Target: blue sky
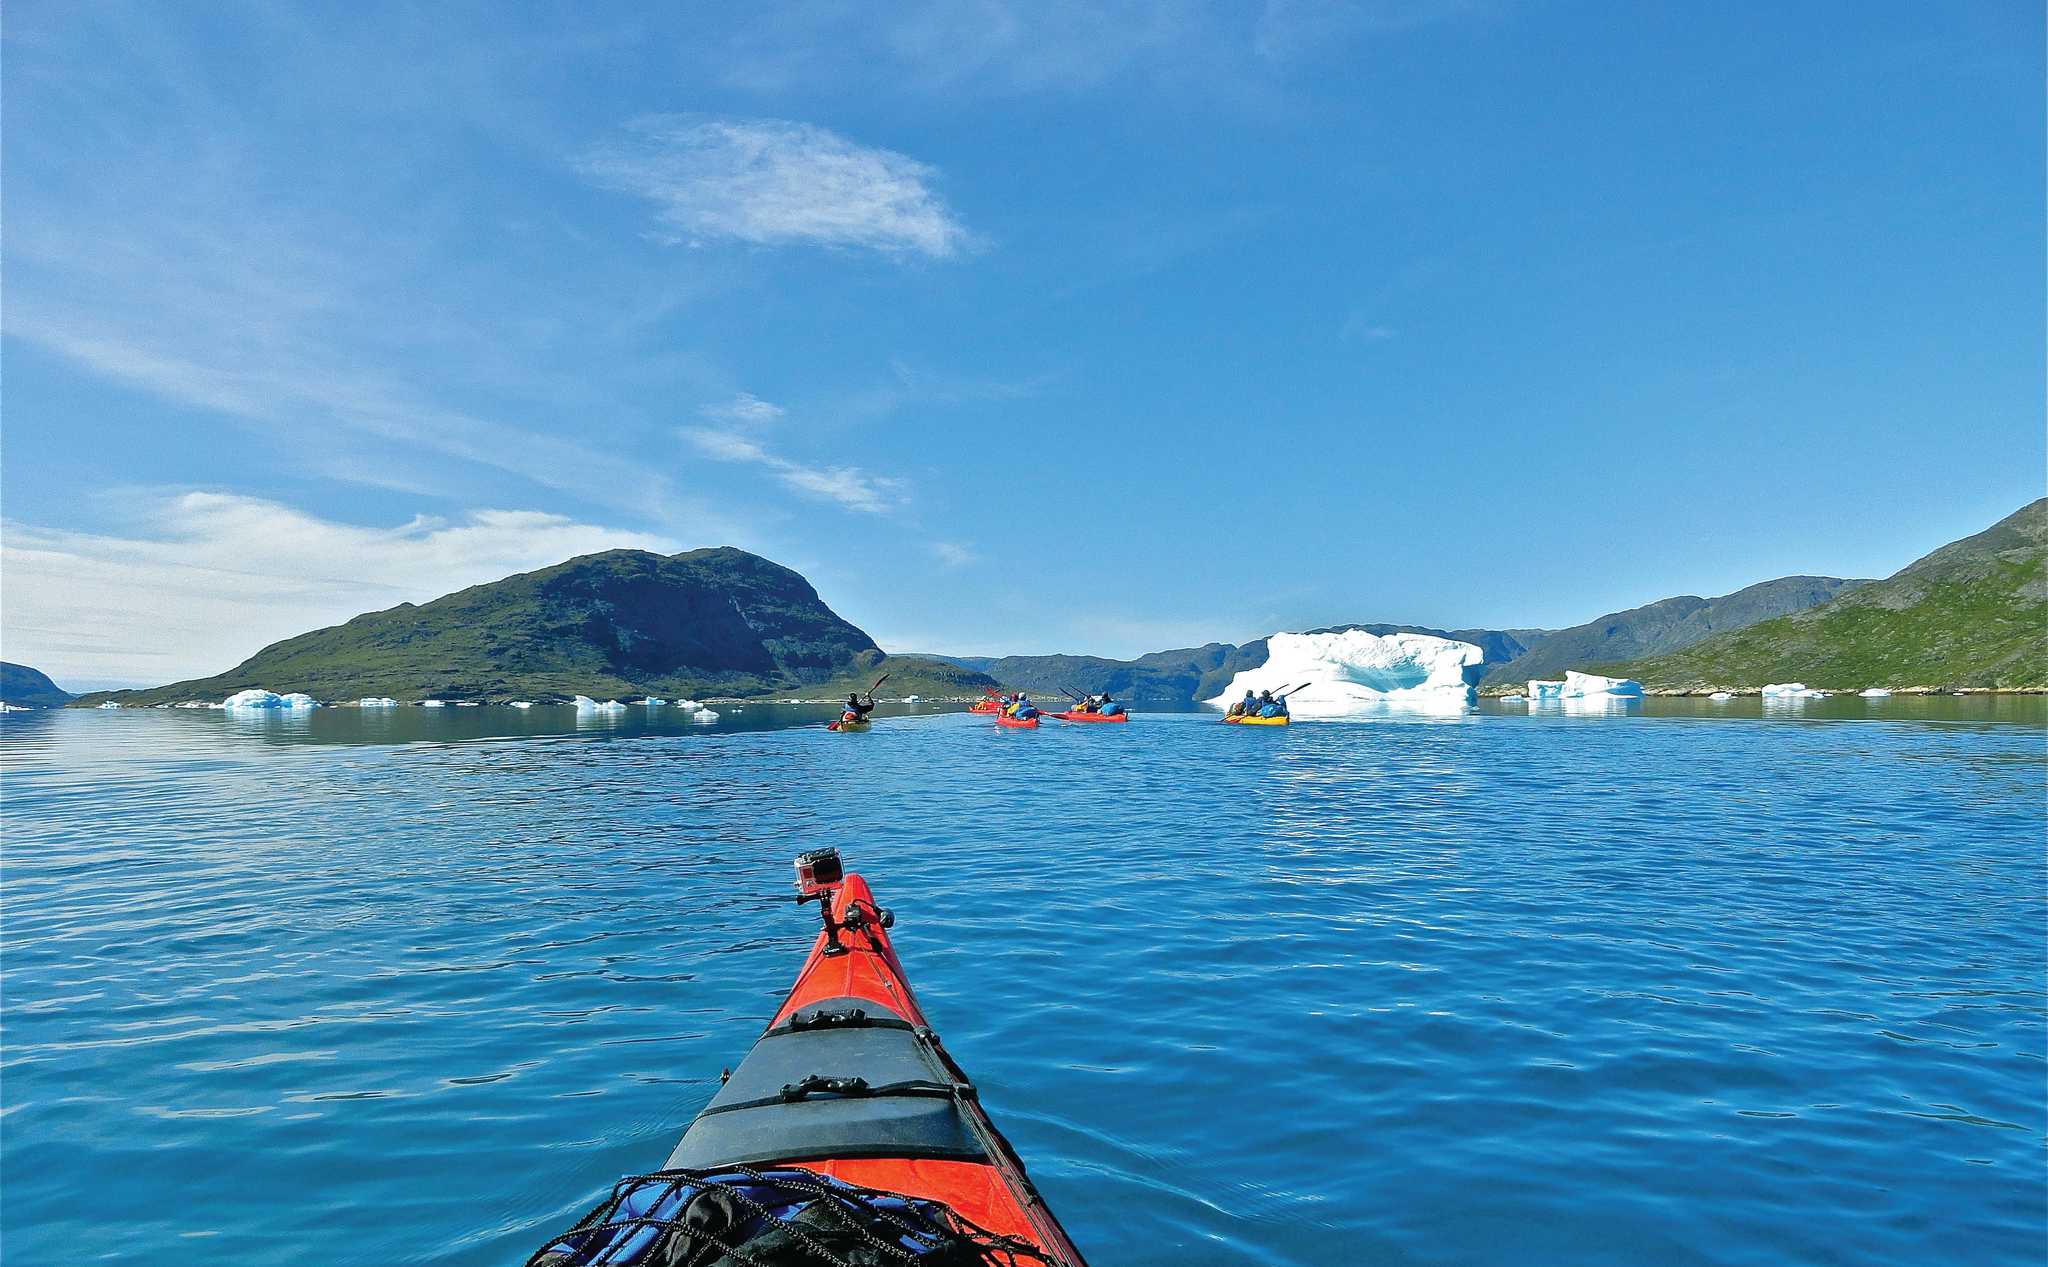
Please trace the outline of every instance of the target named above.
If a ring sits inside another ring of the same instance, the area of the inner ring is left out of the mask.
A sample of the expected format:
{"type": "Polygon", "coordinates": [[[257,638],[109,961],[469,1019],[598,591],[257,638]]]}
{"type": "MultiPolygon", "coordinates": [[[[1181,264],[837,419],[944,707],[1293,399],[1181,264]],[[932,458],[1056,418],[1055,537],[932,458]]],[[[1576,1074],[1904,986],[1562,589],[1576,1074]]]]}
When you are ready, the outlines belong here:
{"type": "Polygon", "coordinates": [[[658,16],[619,5],[116,5],[14,0],[4,36],[4,653],[74,682],[153,681],[223,669],[278,636],[606,546],[742,545],[795,567],[891,650],[1137,652],[1348,620],[1553,627],[1675,593],[1715,594],[1786,572],[1880,575],[2041,495],[2043,482],[2043,36],[2037,4],[1603,5],[1472,0],[1241,4],[694,5],[658,16]]]}

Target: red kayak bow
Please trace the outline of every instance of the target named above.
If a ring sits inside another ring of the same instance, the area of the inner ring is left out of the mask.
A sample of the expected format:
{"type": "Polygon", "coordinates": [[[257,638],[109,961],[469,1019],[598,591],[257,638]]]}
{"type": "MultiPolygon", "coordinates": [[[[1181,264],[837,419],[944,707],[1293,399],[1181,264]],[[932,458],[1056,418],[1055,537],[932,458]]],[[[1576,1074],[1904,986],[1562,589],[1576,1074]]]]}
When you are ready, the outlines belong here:
{"type": "Polygon", "coordinates": [[[1130,721],[1128,714],[1123,713],[1111,714],[1068,711],[1048,714],[1063,721],[1083,723],[1122,723],[1130,721]]]}
{"type": "Polygon", "coordinates": [[[998,713],[995,720],[999,726],[1018,728],[1037,728],[1040,723],[1038,717],[1020,718],[998,713]]]}
{"type": "Polygon", "coordinates": [[[929,1027],[888,939],[893,913],[879,907],[862,876],[843,873],[836,849],[819,849],[797,859],[799,901],[818,901],[823,925],[788,995],[751,1051],[692,1124],[668,1159],[666,1171],[794,1168],[863,1188],[938,1202],[990,1233],[1026,1243],[1055,1265],[1081,1267],[1084,1261],[1026,1176],[1024,1165],[984,1112],[976,1090],[929,1027]]]}

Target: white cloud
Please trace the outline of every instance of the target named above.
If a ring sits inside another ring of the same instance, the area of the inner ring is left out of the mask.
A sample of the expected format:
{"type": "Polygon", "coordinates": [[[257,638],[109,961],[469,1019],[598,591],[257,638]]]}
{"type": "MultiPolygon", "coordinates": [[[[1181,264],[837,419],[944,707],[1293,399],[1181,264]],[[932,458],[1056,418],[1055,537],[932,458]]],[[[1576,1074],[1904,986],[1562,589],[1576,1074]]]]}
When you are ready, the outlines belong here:
{"type": "Polygon", "coordinates": [[[968,546],[948,541],[932,541],[928,547],[933,555],[944,565],[950,567],[961,567],[977,561],[979,556],[968,546]]]}
{"type": "Polygon", "coordinates": [[[31,664],[60,679],[113,678],[157,683],[222,672],[271,642],[405,601],[423,601],[472,585],[607,548],[634,547],[670,554],[681,547],[671,540],[532,511],[474,510],[454,522],[419,517],[395,527],[366,527],[319,518],[274,501],[212,492],[150,495],[132,535],[118,536],[49,529],[10,521],[0,528],[0,636],[8,659],[31,664]]]}
{"type": "Polygon", "coordinates": [[[681,434],[705,456],[721,461],[757,464],[767,469],[782,484],[809,497],[836,502],[847,509],[876,514],[886,513],[903,503],[906,486],[904,481],[847,465],[811,466],[776,455],[748,437],[728,431],[704,428],[685,428],[681,434]]]}
{"type": "Polygon", "coordinates": [[[773,423],[785,415],[785,410],[780,406],[745,392],[740,392],[728,403],[702,406],[699,412],[707,418],[733,424],[761,426],[773,423]]]}
{"type": "Polygon", "coordinates": [[[642,119],[629,126],[630,137],[600,146],[583,158],[582,170],[603,185],[652,200],[666,241],[678,244],[723,237],[767,246],[804,242],[946,259],[973,246],[973,237],[931,187],[934,168],[888,149],[866,147],[815,125],[772,119],[724,119],[670,115],[642,119]]]}

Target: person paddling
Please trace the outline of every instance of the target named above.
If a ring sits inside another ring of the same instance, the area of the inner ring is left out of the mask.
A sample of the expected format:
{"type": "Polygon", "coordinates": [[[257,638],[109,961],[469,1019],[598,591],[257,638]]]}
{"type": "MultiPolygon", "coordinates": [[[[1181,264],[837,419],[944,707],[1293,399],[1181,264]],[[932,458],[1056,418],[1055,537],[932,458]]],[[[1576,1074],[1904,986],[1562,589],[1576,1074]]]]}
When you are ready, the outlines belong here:
{"type": "Polygon", "coordinates": [[[871,693],[864,704],[858,694],[850,692],[844,711],[842,720],[851,724],[858,724],[866,721],[876,705],[871,693]]]}

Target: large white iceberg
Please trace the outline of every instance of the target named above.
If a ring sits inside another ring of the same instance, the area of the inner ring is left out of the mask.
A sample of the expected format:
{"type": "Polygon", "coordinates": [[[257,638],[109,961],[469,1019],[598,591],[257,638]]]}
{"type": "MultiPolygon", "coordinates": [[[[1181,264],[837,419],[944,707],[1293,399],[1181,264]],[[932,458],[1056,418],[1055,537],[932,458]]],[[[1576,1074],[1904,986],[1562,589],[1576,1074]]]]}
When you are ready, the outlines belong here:
{"type": "Polygon", "coordinates": [[[222,708],[234,710],[275,709],[308,709],[318,707],[318,703],[308,695],[300,692],[281,694],[260,688],[251,688],[236,693],[223,702],[222,708]]]}
{"type": "Polygon", "coordinates": [[[718,721],[721,714],[707,708],[700,708],[692,716],[691,720],[695,723],[709,724],[718,721]]]}
{"type": "Polygon", "coordinates": [[[1562,698],[1566,682],[1560,680],[1526,680],[1527,695],[1530,701],[1556,700],[1562,698]]]}
{"type": "Polygon", "coordinates": [[[1562,698],[1571,699],[1605,696],[1622,697],[1641,697],[1644,693],[1640,683],[1632,679],[1613,678],[1567,670],[1561,694],[1562,698]]]}
{"type": "Polygon", "coordinates": [[[1463,704],[1474,701],[1484,653],[1472,644],[1429,635],[1405,633],[1378,635],[1356,630],[1321,634],[1276,633],[1268,639],[1268,660],[1262,667],[1238,673],[1224,692],[1207,702],[1226,707],[1246,693],[1302,687],[1287,697],[1290,712],[1303,716],[1339,716],[1384,703],[1463,704]]]}

